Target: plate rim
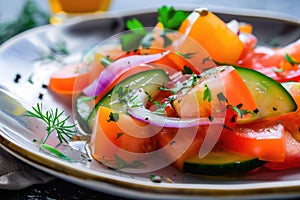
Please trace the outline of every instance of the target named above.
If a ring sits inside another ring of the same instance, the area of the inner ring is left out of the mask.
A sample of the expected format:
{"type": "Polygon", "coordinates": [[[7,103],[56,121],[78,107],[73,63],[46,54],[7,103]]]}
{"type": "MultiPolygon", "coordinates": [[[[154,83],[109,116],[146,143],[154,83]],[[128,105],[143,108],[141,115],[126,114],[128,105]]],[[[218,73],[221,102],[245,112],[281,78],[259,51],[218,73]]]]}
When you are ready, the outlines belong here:
{"type": "Polygon", "coordinates": [[[255,199],[280,197],[298,197],[300,188],[300,180],[290,181],[279,181],[257,183],[230,184],[226,183],[220,184],[203,184],[195,183],[191,184],[187,183],[160,183],[148,182],[137,180],[130,182],[132,179],[121,177],[121,179],[114,178],[107,177],[108,174],[102,173],[97,175],[84,171],[80,170],[80,168],[72,168],[62,161],[45,154],[40,156],[26,149],[11,142],[8,136],[0,130],[0,147],[12,155],[35,168],[57,177],[97,191],[113,195],[125,196],[129,198],[135,198],[150,199],[154,197],[165,199],[192,199],[201,197],[210,198],[223,198],[230,195],[231,199],[235,199],[248,198],[255,199]],[[51,161],[56,161],[53,166],[44,163],[51,163],[51,161]],[[66,173],[66,169],[72,169],[72,173],[66,173]]]}
{"type": "MultiPolygon", "coordinates": [[[[222,194],[238,195],[238,198],[254,197],[252,196],[253,190],[264,192],[269,195],[278,195],[283,191],[278,191],[278,186],[276,180],[267,186],[261,184],[265,184],[267,183],[264,182],[260,184],[254,183],[250,185],[256,185],[256,187],[250,188],[245,187],[237,188],[232,188],[232,184],[227,183],[228,187],[224,187],[226,184],[218,184],[223,187],[214,189],[210,187],[203,188],[191,187],[187,188],[180,185],[200,185],[198,184],[177,184],[179,187],[168,187],[162,184],[152,183],[153,182],[136,181],[134,184],[124,180],[109,179],[107,176],[98,177],[89,181],[99,181],[101,181],[112,186],[123,187],[119,189],[124,189],[124,186],[130,186],[130,192],[127,193],[128,197],[134,198],[138,197],[147,198],[146,196],[141,196],[145,193],[139,191],[137,195],[135,189],[141,189],[141,187],[148,192],[152,191],[151,195],[159,193],[159,195],[166,194],[165,198],[175,199],[173,195],[177,194],[176,197],[193,198],[201,196],[204,197],[211,197],[211,194],[216,195],[217,191],[221,197],[225,197],[222,194]],[[162,190],[172,190],[170,191],[166,191],[162,192],[162,190]],[[187,194],[193,192],[192,196],[187,194]],[[177,192],[174,194],[169,192],[177,192]],[[186,195],[182,196],[182,192],[186,195]]],[[[0,146],[14,156],[23,161],[33,166],[49,173],[55,176],[58,169],[45,164],[53,159],[53,158],[45,156],[40,157],[27,149],[21,148],[17,143],[19,142],[12,139],[2,131],[0,129],[0,146]]],[[[264,11],[257,12],[253,9],[242,9],[243,16],[261,17],[271,19],[277,19],[293,23],[300,25],[300,20],[291,18],[286,15],[279,15],[278,17],[274,17],[274,12],[264,11]],[[246,12],[250,10],[255,11],[256,16],[250,15],[246,12]],[[261,13],[265,13],[266,15],[261,16],[261,13]]],[[[61,26],[49,25],[45,25],[43,26],[26,31],[12,38],[0,46],[0,54],[16,42],[24,38],[30,34],[46,31],[61,26]]],[[[131,11],[127,11],[116,14],[114,13],[109,13],[103,16],[94,16],[71,20],[62,26],[67,26],[76,24],[91,20],[100,20],[106,18],[125,17],[123,16],[134,15],[131,11]]],[[[287,183],[286,185],[282,185],[279,187],[283,190],[289,190],[290,194],[300,195],[300,180],[296,180],[294,181],[280,181],[280,183],[287,183]]],[[[66,174],[64,170],[59,171],[61,178],[74,181],[78,184],[85,180],[83,174],[77,177],[75,173],[66,174]]],[[[226,14],[240,15],[238,11],[234,13],[222,10],[223,8],[216,8],[216,12],[226,14]]],[[[153,8],[152,8],[133,13],[135,14],[139,14],[147,12],[154,12],[153,8]]],[[[201,186],[208,185],[216,185],[214,184],[200,184],[201,186]]],[[[59,161],[60,166],[61,168],[63,164],[59,161]]],[[[120,195],[125,193],[120,190],[120,195]]],[[[190,4],[186,9],[191,8],[190,4]]],[[[90,188],[94,188],[91,184],[90,188]]],[[[283,194],[286,198],[286,193],[283,194]]],[[[248,185],[250,184],[248,183],[243,185],[248,185]]],[[[97,187],[93,189],[100,189],[97,187]]],[[[102,192],[106,192],[104,189],[102,192]]]]}

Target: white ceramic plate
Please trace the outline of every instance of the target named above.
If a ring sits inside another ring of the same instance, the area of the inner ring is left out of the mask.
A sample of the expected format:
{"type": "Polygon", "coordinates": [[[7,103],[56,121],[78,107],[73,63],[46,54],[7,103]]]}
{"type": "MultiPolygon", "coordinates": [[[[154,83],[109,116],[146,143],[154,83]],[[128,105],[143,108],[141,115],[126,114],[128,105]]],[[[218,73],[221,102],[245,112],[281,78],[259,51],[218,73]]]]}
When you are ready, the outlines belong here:
{"type": "MultiPolygon", "coordinates": [[[[21,117],[16,117],[13,124],[0,125],[0,140],[2,148],[31,165],[53,175],[92,189],[125,197],[138,198],[185,199],[210,198],[215,199],[220,198],[237,199],[248,198],[253,199],[291,197],[300,196],[300,169],[276,172],[265,170],[255,174],[227,177],[212,177],[184,175],[172,167],[168,167],[151,174],[162,175],[172,181],[164,181],[160,183],[154,183],[149,178],[149,174],[129,174],[110,169],[93,160],[89,162],[85,160],[76,164],[67,162],[40,151],[32,141],[35,138],[41,137],[40,132],[35,130],[32,125],[32,121],[26,121],[21,117]],[[30,132],[23,132],[24,128],[30,132]]],[[[44,86],[48,84],[47,79],[47,74],[37,76],[32,76],[35,72],[40,70],[49,72],[57,66],[80,61],[83,52],[109,37],[124,30],[124,23],[128,18],[137,17],[147,26],[153,26],[156,19],[156,13],[154,9],[149,11],[141,11],[137,13],[108,14],[107,16],[84,18],[77,19],[70,23],[60,26],[46,26],[31,30],[13,38],[0,47],[0,83],[27,101],[30,106],[39,100],[49,107],[57,107],[65,109],[67,113],[71,113],[71,98],[67,96],[58,96],[48,91],[44,86]],[[65,45],[69,53],[68,55],[60,52],[54,51],[58,45],[65,45]]],[[[225,20],[236,19],[253,24],[255,33],[261,43],[266,45],[275,40],[284,45],[299,39],[300,31],[300,21],[289,17],[267,12],[248,10],[229,10],[218,8],[213,10],[225,20]]],[[[85,155],[79,151],[64,147],[64,151],[72,156],[85,155]]],[[[186,7],[184,9],[191,10],[195,7],[186,7]]]]}

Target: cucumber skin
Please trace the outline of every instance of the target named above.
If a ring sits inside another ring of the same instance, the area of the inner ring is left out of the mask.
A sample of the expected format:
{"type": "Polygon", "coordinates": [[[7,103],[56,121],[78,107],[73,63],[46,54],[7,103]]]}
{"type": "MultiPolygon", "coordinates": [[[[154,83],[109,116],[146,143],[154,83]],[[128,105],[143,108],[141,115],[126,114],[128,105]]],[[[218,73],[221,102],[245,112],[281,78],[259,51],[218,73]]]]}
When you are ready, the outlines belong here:
{"type": "Polygon", "coordinates": [[[200,164],[201,160],[199,157],[199,161],[197,164],[196,162],[184,161],[183,166],[183,172],[193,174],[199,175],[220,176],[238,174],[242,174],[253,170],[264,165],[267,161],[263,161],[258,159],[259,158],[253,158],[248,160],[232,162],[233,163],[215,164],[211,164],[201,163],[200,164]]]}
{"type": "Polygon", "coordinates": [[[86,133],[91,133],[92,129],[91,131],[90,126],[88,126],[87,121],[90,114],[93,110],[94,98],[90,100],[85,100],[83,99],[88,98],[82,94],[76,99],[76,121],[77,121],[80,128],[86,133]],[[84,108],[84,112],[82,115],[82,111],[84,108]]]}

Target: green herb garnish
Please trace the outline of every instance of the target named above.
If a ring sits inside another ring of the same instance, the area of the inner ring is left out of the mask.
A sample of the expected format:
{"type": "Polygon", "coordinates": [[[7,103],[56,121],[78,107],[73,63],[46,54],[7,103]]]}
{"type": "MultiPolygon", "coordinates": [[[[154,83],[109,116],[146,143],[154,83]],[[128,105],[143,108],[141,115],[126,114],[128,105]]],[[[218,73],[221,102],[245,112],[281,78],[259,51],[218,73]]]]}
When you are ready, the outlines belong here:
{"type": "MultiPolygon", "coordinates": [[[[33,117],[39,119],[46,123],[46,128],[47,134],[45,138],[41,141],[40,147],[45,149],[59,157],[65,160],[71,161],[75,161],[70,158],[66,156],[53,147],[46,144],[45,144],[47,140],[51,134],[55,133],[57,137],[59,140],[60,144],[64,143],[68,144],[68,139],[74,138],[73,137],[75,132],[76,132],[75,128],[76,124],[67,125],[66,123],[70,118],[70,116],[62,119],[60,118],[63,117],[64,111],[60,112],[59,112],[57,107],[55,110],[51,109],[43,113],[42,108],[42,104],[37,103],[37,107],[32,107],[33,111],[27,111],[27,114],[24,116],[33,117]]],[[[36,139],[35,142],[37,142],[36,139]]]]}
{"type": "Polygon", "coordinates": [[[203,101],[207,101],[206,100],[209,102],[213,101],[212,100],[212,93],[207,84],[204,85],[205,88],[203,94],[203,101]]]}
{"type": "Polygon", "coordinates": [[[49,145],[45,144],[41,144],[40,147],[41,148],[45,149],[51,153],[64,160],[71,161],[69,162],[74,162],[76,161],[71,158],[60,152],[60,151],[53,147],[49,145]]]}
{"type": "Polygon", "coordinates": [[[249,114],[254,115],[256,114],[255,111],[245,110],[247,109],[242,109],[242,104],[240,104],[236,106],[230,106],[230,108],[234,110],[237,115],[241,118],[246,115],[249,114]]]}
{"type": "Polygon", "coordinates": [[[49,20],[50,16],[46,13],[42,11],[37,6],[35,2],[31,0],[28,1],[27,0],[20,14],[16,20],[11,22],[5,23],[0,24],[0,44],[4,42],[10,38],[20,33],[32,28],[47,24],[49,24],[49,20]]]}
{"type": "Polygon", "coordinates": [[[105,67],[106,67],[112,63],[114,61],[107,56],[105,57],[104,57],[100,59],[100,63],[105,67]]]}
{"type": "Polygon", "coordinates": [[[113,122],[111,121],[116,122],[119,120],[119,113],[116,113],[110,112],[109,116],[109,120],[108,118],[107,122],[113,122]]]}
{"type": "Polygon", "coordinates": [[[45,122],[47,126],[46,128],[47,132],[46,136],[40,144],[44,144],[47,140],[51,134],[55,132],[61,144],[62,143],[68,143],[68,142],[67,138],[71,139],[76,131],[75,128],[76,124],[68,125],[66,125],[66,123],[70,118],[70,116],[66,117],[67,118],[61,119],[61,118],[64,113],[64,111],[59,112],[57,107],[55,110],[51,109],[43,113],[42,108],[42,104],[38,102],[36,107],[32,107],[33,111],[34,112],[28,111],[27,112],[26,116],[33,117],[37,118],[45,122]]]}
{"type": "Polygon", "coordinates": [[[182,10],[176,10],[172,7],[162,6],[162,7],[158,9],[158,21],[161,22],[164,28],[177,31],[184,20],[188,17],[189,13],[182,10]]]}
{"type": "Polygon", "coordinates": [[[180,52],[176,52],[176,53],[186,59],[190,59],[193,58],[194,55],[198,53],[196,52],[185,53],[185,54],[180,52]]]}
{"type": "Polygon", "coordinates": [[[191,68],[185,65],[184,66],[184,67],[182,71],[182,74],[193,74],[193,72],[191,68]]]}
{"type": "Polygon", "coordinates": [[[217,94],[217,99],[218,97],[219,102],[224,102],[228,103],[228,100],[222,92],[221,92],[217,94]]]}
{"type": "Polygon", "coordinates": [[[131,98],[130,95],[132,92],[132,90],[126,87],[124,88],[123,86],[119,85],[117,85],[113,91],[112,94],[115,94],[119,97],[117,98],[120,103],[128,104],[128,101],[129,103],[131,98]]]}
{"type": "Polygon", "coordinates": [[[39,56],[40,57],[36,60],[43,61],[55,61],[62,62],[62,58],[65,56],[69,55],[69,51],[67,48],[65,40],[59,39],[52,44],[48,46],[48,50],[38,50],[39,56]]]}
{"type": "Polygon", "coordinates": [[[153,103],[156,107],[156,109],[154,113],[159,114],[164,114],[165,113],[165,109],[168,103],[169,102],[165,102],[161,103],[157,101],[154,101],[153,103]]]}
{"type": "Polygon", "coordinates": [[[118,139],[125,133],[119,132],[121,133],[117,133],[116,139],[118,139]]]}
{"type": "MultiPolygon", "coordinates": [[[[137,49],[141,46],[141,47],[146,48],[150,47],[154,39],[152,31],[147,31],[139,20],[135,18],[126,21],[126,26],[130,33],[126,33],[121,36],[121,40],[122,50],[129,51],[137,49]]],[[[164,43],[163,46],[166,47],[172,44],[172,40],[168,37],[167,38],[167,33],[171,31],[177,31],[182,23],[190,13],[180,10],[176,10],[172,7],[163,6],[158,9],[158,22],[162,23],[164,30],[160,33],[160,37],[163,38],[164,43]]]]}
{"type": "Polygon", "coordinates": [[[122,50],[126,51],[130,51],[136,49],[138,49],[141,44],[144,47],[148,47],[150,46],[152,41],[153,41],[153,37],[150,35],[149,34],[147,38],[146,35],[148,34],[142,23],[137,19],[135,18],[131,19],[126,22],[126,26],[130,32],[122,35],[121,38],[121,40],[122,50]]]}
{"type": "Polygon", "coordinates": [[[172,93],[170,94],[175,94],[181,91],[182,93],[183,94],[189,90],[191,88],[197,84],[199,77],[193,73],[192,74],[189,78],[189,79],[182,82],[176,82],[175,86],[171,88],[168,88],[164,86],[159,87],[158,90],[164,91],[168,91],[172,93]]]}
{"type": "MultiPolygon", "coordinates": [[[[206,57],[202,59],[202,64],[205,64],[207,62],[215,62],[212,58],[208,57],[206,57]]],[[[216,63],[219,65],[227,65],[229,64],[220,63],[216,63]]]]}
{"type": "Polygon", "coordinates": [[[156,175],[152,174],[151,173],[149,177],[151,181],[157,183],[161,183],[163,179],[163,177],[161,176],[156,175]]]}
{"type": "Polygon", "coordinates": [[[300,62],[298,61],[297,61],[287,53],[285,55],[285,60],[290,63],[290,64],[294,66],[295,65],[296,65],[300,64],[300,62]]]}

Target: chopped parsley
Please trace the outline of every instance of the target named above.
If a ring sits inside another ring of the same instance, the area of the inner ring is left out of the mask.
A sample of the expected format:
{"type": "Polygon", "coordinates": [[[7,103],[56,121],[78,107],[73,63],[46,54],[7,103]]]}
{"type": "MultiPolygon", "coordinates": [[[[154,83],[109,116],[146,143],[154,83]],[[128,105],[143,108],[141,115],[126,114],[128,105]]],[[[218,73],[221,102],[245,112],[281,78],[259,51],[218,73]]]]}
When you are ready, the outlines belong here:
{"type": "Polygon", "coordinates": [[[228,103],[228,100],[222,92],[221,92],[217,94],[217,99],[218,97],[219,102],[224,102],[228,103]]]}
{"type": "Polygon", "coordinates": [[[109,120],[108,118],[107,122],[113,122],[111,121],[116,122],[119,120],[119,113],[116,113],[110,112],[109,116],[109,120]]]}
{"type": "Polygon", "coordinates": [[[192,74],[188,79],[182,82],[176,82],[174,86],[172,88],[168,88],[164,86],[159,87],[158,90],[167,91],[171,92],[171,94],[175,94],[179,92],[182,92],[180,93],[185,94],[188,90],[194,86],[195,86],[198,81],[199,76],[192,74]]]}
{"type": "Polygon", "coordinates": [[[147,96],[147,102],[153,102],[153,99],[151,95],[147,92],[145,92],[147,96]]]}
{"type": "Polygon", "coordinates": [[[132,90],[126,87],[120,86],[122,85],[117,85],[114,89],[112,93],[113,94],[115,94],[119,97],[117,98],[120,103],[128,104],[129,101],[130,103],[130,95],[132,91],[132,90]]]}
{"type": "Polygon", "coordinates": [[[152,174],[151,173],[149,177],[152,182],[157,183],[161,183],[163,179],[163,177],[161,176],[156,175],[152,174]]]}
{"type": "Polygon", "coordinates": [[[240,118],[241,118],[246,115],[249,114],[253,115],[257,114],[256,109],[253,111],[248,110],[244,109],[242,109],[243,104],[242,106],[242,104],[238,104],[237,106],[233,106],[231,107],[240,118]]]}
{"type": "Polygon", "coordinates": [[[213,59],[209,57],[206,57],[202,59],[202,64],[205,64],[207,62],[214,62],[214,60],[213,59]]]}
{"type": "Polygon", "coordinates": [[[191,68],[186,65],[184,65],[184,67],[182,71],[182,74],[193,74],[193,72],[191,68]]]}
{"type": "Polygon", "coordinates": [[[156,107],[156,109],[154,113],[159,114],[164,114],[166,106],[167,106],[168,102],[164,101],[166,102],[161,103],[157,101],[154,101],[153,103],[156,107]]]}
{"type": "Polygon", "coordinates": [[[118,139],[125,133],[119,132],[121,133],[117,133],[116,139],[118,139]]]}
{"type": "Polygon", "coordinates": [[[186,59],[190,59],[193,58],[194,55],[198,53],[196,52],[185,53],[185,54],[180,52],[176,52],[176,53],[186,59]]]}
{"type": "Polygon", "coordinates": [[[295,60],[292,56],[287,53],[285,55],[285,60],[293,66],[296,65],[300,64],[300,61],[295,60]]]}
{"type": "Polygon", "coordinates": [[[212,93],[207,84],[206,83],[204,87],[205,87],[203,94],[203,101],[207,101],[206,100],[209,102],[213,101],[212,100],[212,93]]]}

